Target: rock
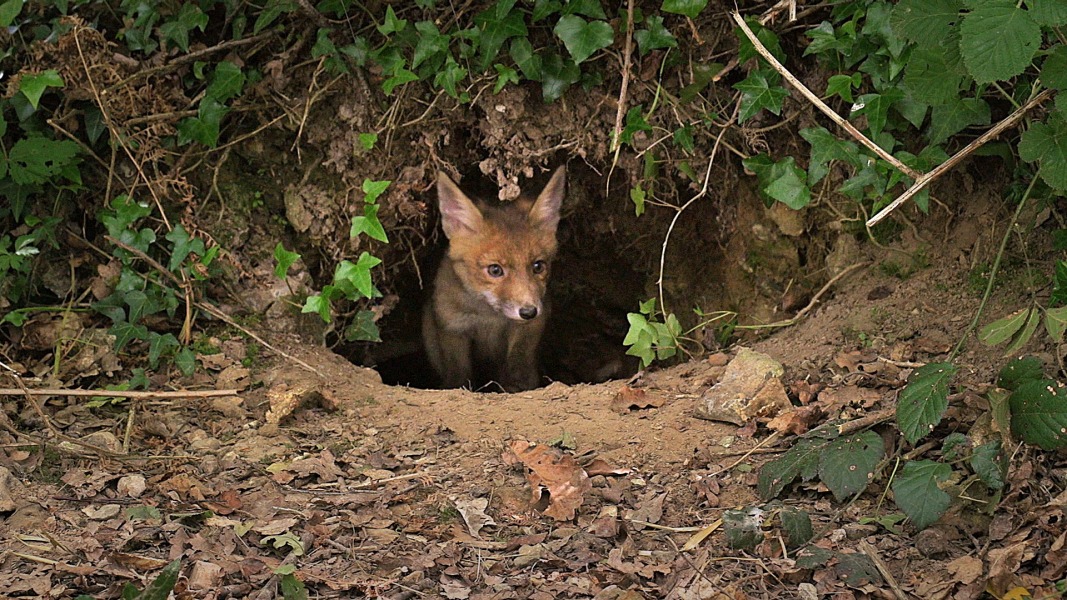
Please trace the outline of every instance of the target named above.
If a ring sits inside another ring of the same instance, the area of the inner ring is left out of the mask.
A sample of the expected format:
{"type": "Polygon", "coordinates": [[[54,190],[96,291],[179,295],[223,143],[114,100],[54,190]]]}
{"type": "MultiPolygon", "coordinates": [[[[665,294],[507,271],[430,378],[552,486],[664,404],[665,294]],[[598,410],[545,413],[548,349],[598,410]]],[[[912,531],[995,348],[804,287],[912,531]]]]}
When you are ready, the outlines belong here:
{"type": "Polygon", "coordinates": [[[741,348],[737,355],[727,366],[721,380],[704,393],[695,415],[699,418],[722,421],[742,425],[755,417],[772,417],[784,410],[792,407],[780,378],[784,372],[783,366],[771,357],[747,348],[741,348]]]}

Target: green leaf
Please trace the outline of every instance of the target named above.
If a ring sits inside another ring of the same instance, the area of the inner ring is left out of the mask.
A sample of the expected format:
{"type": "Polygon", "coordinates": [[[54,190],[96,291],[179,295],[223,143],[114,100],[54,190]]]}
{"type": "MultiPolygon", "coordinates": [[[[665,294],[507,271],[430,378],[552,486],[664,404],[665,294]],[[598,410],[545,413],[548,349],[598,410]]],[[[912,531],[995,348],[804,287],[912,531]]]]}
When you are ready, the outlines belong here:
{"type": "Polygon", "coordinates": [[[859,97],[856,104],[860,107],[853,112],[853,116],[866,115],[868,120],[868,124],[871,134],[875,137],[879,136],[885,126],[888,116],[889,109],[904,96],[903,92],[895,87],[887,88],[882,93],[866,94],[859,97]]]}
{"type": "Polygon", "coordinates": [[[896,414],[898,425],[909,443],[914,444],[928,434],[940,422],[947,407],[948,383],[958,370],[950,363],[931,363],[917,369],[911,375],[906,386],[901,392],[897,401],[896,414]]]}
{"type": "Polygon", "coordinates": [[[568,0],[563,7],[563,14],[567,15],[574,14],[581,14],[591,18],[597,19],[606,20],[607,16],[599,0],[568,0]]]}
{"type": "Polygon", "coordinates": [[[1067,190],[1067,123],[1057,110],[1050,115],[1046,123],[1034,123],[1028,130],[1023,132],[1018,145],[1019,157],[1028,162],[1039,162],[1039,174],[1050,187],[1060,191],[1067,190]]]}
{"type": "Polygon", "coordinates": [[[222,118],[231,110],[211,96],[205,96],[200,103],[197,117],[189,117],[178,123],[178,144],[185,144],[191,141],[196,141],[208,147],[213,148],[217,146],[221,125],[222,118]]]}
{"type": "Polygon", "coordinates": [[[391,77],[385,80],[382,85],[383,91],[388,95],[392,95],[392,94],[396,87],[419,79],[417,74],[407,69],[401,68],[398,72],[391,77]]]}
{"type": "Polygon", "coordinates": [[[542,69],[542,94],[545,102],[552,102],[559,98],[568,87],[580,80],[580,69],[573,61],[564,58],[558,54],[552,53],[543,60],[542,69]]]}
{"type": "Polygon", "coordinates": [[[168,266],[168,269],[175,273],[177,269],[191,253],[201,256],[205,255],[205,246],[202,239],[191,237],[181,224],[177,224],[174,229],[165,236],[167,240],[172,242],[174,246],[168,266]]]}
{"type": "MultiPolygon", "coordinates": [[[[467,76],[468,70],[457,63],[450,55],[441,70],[435,75],[434,84],[442,88],[453,98],[462,100],[461,95],[457,88],[458,84],[467,76]]],[[[467,95],[464,92],[463,96],[467,95]]]]}
{"type": "Polygon", "coordinates": [[[1045,450],[1053,450],[1067,446],[1067,394],[1061,384],[1051,380],[1038,380],[1024,383],[1010,395],[1009,402],[1011,410],[1011,431],[1028,443],[1036,445],[1045,450]]]}
{"type": "Polygon", "coordinates": [[[0,4],[0,28],[7,28],[11,26],[21,10],[25,0],[9,0],[0,4]]]}
{"type": "Polygon", "coordinates": [[[60,88],[64,87],[64,81],[56,69],[49,69],[40,73],[32,74],[28,73],[21,76],[19,80],[19,91],[26,97],[33,109],[37,109],[41,98],[47,88],[52,87],[60,88]]]}
{"type": "Polygon", "coordinates": [[[292,574],[284,574],[280,576],[279,582],[283,600],[308,600],[309,596],[303,583],[292,574]]]}
{"type": "Polygon", "coordinates": [[[221,61],[216,67],[211,77],[211,82],[205,92],[205,96],[215,99],[218,103],[225,103],[240,94],[243,89],[246,80],[246,76],[236,64],[228,61],[221,61]]]}
{"type": "Polygon", "coordinates": [[[678,43],[676,38],[663,24],[664,19],[660,16],[651,16],[646,22],[646,28],[636,31],[634,35],[639,47],[639,54],[643,56],[656,49],[677,47],[678,43]]]}
{"type": "Polygon", "coordinates": [[[819,464],[819,478],[833,493],[838,502],[842,502],[866,488],[873,476],[873,471],[884,454],[884,442],[879,434],[868,431],[845,438],[840,438],[829,443],[821,453],[819,464]]]}
{"type": "Polygon", "coordinates": [[[163,335],[153,332],[149,333],[149,364],[152,369],[156,369],[160,358],[167,352],[180,348],[181,345],[175,336],[169,333],[163,335]]]}
{"type": "Polygon", "coordinates": [[[1041,316],[1040,310],[1036,308],[1032,308],[1029,313],[1029,316],[1024,327],[1014,339],[1005,352],[1005,356],[1010,356],[1016,352],[1030,340],[1040,324],[1041,316]]]}
{"type": "Polygon", "coordinates": [[[1060,307],[1045,310],[1045,324],[1047,333],[1054,343],[1061,343],[1065,330],[1067,330],[1067,306],[1060,307]]]}
{"type": "Polygon", "coordinates": [[[685,15],[691,19],[695,19],[708,3],[708,0],[664,0],[661,6],[662,11],[668,13],[685,15]]]}
{"type": "Polygon", "coordinates": [[[972,468],[982,481],[992,490],[998,490],[1004,488],[1007,471],[1007,458],[1001,454],[1002,445],[1000,440],[994,440],[975,448],[972,454],[970,462],[972,468]]]}
{"type": "Polygon", "coordinates": [[[441,34],[436,25],[431,21],[421,21],[415,24],[415,28],[419,35],[418,42],[415,49],[412,61],[412,69],[416,68],[426,60],[437,54],[444,53],[448,50],[450,36],[441,34]]]}
{"type": "Polygon", "coordinates": [[[378,135],[372,132],[370,133],[359,133],[358,139],[361,147],[367,151],[373,150],[378,140],[378,135]]]}
{"type": "Polygon", "coordinates": [[[786,539],[787,547],[791,548],[795,548],[808,542],[814,537],[814,533],[810,516],[806,511],[800,509],[789,507],[784,507],[780,513],[782,523],[782,527],[786,534],[786,539]]]}
{"type": "Polygon", "coordinates": [[[647,195],[646,191],[639,185],[630,189],[630,198],[635,206],[635,216],[641,216],[645,210],[645,202],[647,195]]]}
{"type": "Polygon", "coordinates": [[[757,488],[760,498],[766,501],[775,498],[788,485],[799,477],[808,482],[818,474],[820,455],[827,443],[824,439],[802,438],[787,452],[781,457],[765,464],[761,469],[758,477],[757,488]]]}
{"type": "Polygon", "coordinates": [[[1041,28],[1026,11],[1018,7],[1014,0],[983,0],[971,12],[964,16],[961,27],[961,53],[967,69],[978,83],[1007,80],[1023,72],[1029,65],[1041,42],[1041,28]]]}
{"type": "Polygon", "coordinates": [[[493,93],[497,94],[509,83],[517,85],[521,82],[517,71],[510,67],[498,63],[493,65],[497,73],[497,80],[495,84],[493,93]]]}
{"type": "Polygon", "coordinates": [[[196,3],[187,2],[181,4],[181,8],[177,14],[159,27],[160,34],[164,40],[175,43],[183,52],[188,52],[189,42],[189,32],[194,29],[198,29],[203,32],[208,22],[208,16],[204,14],[196,3]]]}
{"type": "Polygon", "coordinates": [[[407,25],[407,20],[399,19],[391,6],[387,6],[386,13],[383,24],[377,26],[378,31],[383,35],[387,36],[404,30],[407,25]]]}
{"type": "Polygon", "coordinates": [[[347,260],[340,263],[335,271],[334,278],[334,283],[349,282],[366,298],[371,298],[375,294],[371,279],[370,270],[381,263],[381,259],[375,257],[364,251],[355,264],[347,260]]]}
{"type": "Polygon", "coordinates": [[[269,0],[263,10],[257,18],[253,28],[253,36],[259,33],[266,27],[272,23],[283,13],[296,11],[299,6],[294,0],[269,0]]]}
{"type": "Polygon", "coordinates": [[[933,106],[930,125],[927,134],[930,144],[940,144],[967,127],[977,125],[988,125],[990,121],[990,107],[984,100],[977,98],[969,98],[963,99],[957,98],[946,103],[933,106]]]}
{"type": "Polygon", "coordinates": [[[639,132],[651,132],[654,128],[647,122],[642,113],[643,109],[643,105],[638,105],[633,107],[627,112],[625,120],[625,126],[620,135],[620,143],[633,145],[634,135],[639,132]]]}
{"type": "Polygon", "coordinates": [[[1029,316],[1030,309],[1025,309],[1016,312],[1004,318],[995,321],[987,325],[980,330],[978,334],[979,339],[984,343],[991,346],[1001,344],[1012,338],[1025,324],[1029,316]]]}
{"type": "Polygon", "coordinates": [[[350,232],[350,238],[356,238],[359,234],[364,233],[370,237],[377,240],[388,243],[388,238],[384,229],[377,216],[380,206],[376,204],[366,204],[364,207],[364,216],[353,217],[350,232]]]}
{"type": "Polygon", "coordinates": [[[949,36],[922,43],[913,49],[905,69],[902,84],[912,99],[923,104],[934,105],[942,104],[957,100],[964,87],[969,85],[970,77],[966,71],[959,48],[959,34],[954,32],[949,36]]]}
{"type": "Polygon", "coordinates": [[[117,352],[121,351],[126,345],[135,340],[143,340],[148,338],[148,329],[143,325],[135,325],[125,321],[118,321],[109,329],[108,334],[115,336],[114,349],[117,352]]]}
{"type": "Polygon", "coordinates": [[[154,520],[158,521],[162,519],[162,515],[158,508],[153,506],[141,505],[139,506],[131,506],[126,509],[125,513],[128,520],[133,521],[150,521],[154,520]]]}
{"type": "Polygon", "coordinates": [[[528,39],[524,38],[518,38],[512,41],[510,48],[510,56],[522,72],[527,79],[534,81],[541,81],[542,77],[542,60],[540,55],[534,53],[532,45],[528,39]]]}
{"type": "Polygon", "coordinates": [[[998,376],[997,386],[1014,391],[1026,382],[1043,379],[1045,376],[1043,370],[1043,362],[1037,356],[1020,357],[1010,362],[1002,368],[998,376]]]}
{"type": "Polygon", "coordinates": [[[281,242],[277,243],[273,254],[276,264],[274,271],[275,276],[279,279],[285,280],[289,269],[293,263],[301,258],[300,254],[296,252],[290,252],[286,250],[281,242]]]}
{"type": "Polygon", "coordinates": [[[1025,0],[1029,9],[1029,13],[1035,22],[1042,26],[1051,27],[1059,26],[1067,24],[1067,3],[1062,0],[1025,0]]]}
{"type": "Polygon", "coordinates": [[[938,483],[947,481],[951,475],[952,471],[950,466],[932,461],[908,461],[892,483],[895,503],[909,516],[917,529],[923,529],[937,521],[951,505],[951,497],[938,487],[938,483]]]}
{"type": "Polygon", "coordinates": [[[360,341],[379,342],[381,341],[379,329],[375,321],[376,316],[374,312],[369,310],[362,310],[357,313],[355,317],[345,330],[344,334],[347,341],[360,341]]]}
{"type": "Polygon", "coordinates": [[[608,23],[601,21],[588,22],[584,19],[575,15],[562,16],[553,31],[562,41],[576,64],[580,64],[597,51],[610,45],[614,38],[614,31],[608,23]]]}
{"type": "Polygon", "coordinates": [[[325,323],[329,323],[331,319],[330,310],[330,304],[328,299],[323,294],[309,296],[306,300],[301,310],[301,313],[318,313],[325,323]]]}
{"type": "Polygon", "coordinates": [[[692,82],[684,87],[680,93],[680,98],[684,103],[688,103],[694,100],[699,94],[703,92],[715,77],[717,75],[722,72],[724,65],[720,63],[707,63],[699,62],[692,65],[692,82]]]}
{"type": "Polygon", "coordinates": [[[623,341],[624,346],[628,346],[627,355],[639,357],[642,362],[642,368],[647,368],[655,359],[655,352],[652,347],[654,343],[654,331],[644,315],[636,313],[628,313],[627,317],[629,324],[629,329],[623,341]]]}
{"type": "Polygon", "coordinates": [[[562,8],[562,3],[558,0],[536,0],[531,15],[531,21],[535,23],[553,14],[559,13],[562,8]]]}
{"type": "Polygon", "coordinates": [[[856,144],[850,141],[840,140],[829,131],[822,127],[805,128],[799,132],[802,137],[811,144],[811,153],[808,170],[808,184],[814,185],[823,179],[829,172],[829,164],[834,161],[843,161],[857,166],[855,160],[863,158],[856,144]]]}
{"type": "Polygon", "coordinates": [[[767,155],[761,154],[742,161],[744,166],[755,173],[759,181],[761,194],[769,199],[781,202],[794,210],[798,210],[807,206],[811,200],[810,190],[806,182],[807,176],[805,172],[796,166],[794,158],[789,157],[781,161],[775,162],[767,155]]]}
{"type": "Polygon", "coordinates": [[[961,0],[902,0],[894,7],[890,20],[892,28],[898,36],[921,45],[946,38],[959,22],[959,12],[963,8],[961,0]]]}
{"type": "Polygon", "coordinates": [[[1041,83],[1050,88],[1056,89],[1061,91],[1067,89],[1067,46],[1063,45],[1056,45],[1049,53],[1043,61],[1040,73],[1041,83]]]}
{"type": "Polygon", "coordinates": [[[180,572],[180,559],[176,559],[167,565],[145,589],[138,597],[138,600],[167,600],[175,585],[180,572]]]}
{"type": "Polygon", "coordinates": [[[776,115],[780,115],[784,99],[789,96],[789,92],[780,85],[778,75],[769,71],[755,70],[746,79],[732,86],[742,92],[739,121],[744,122],[756,114],[762,109],[766,109],[776,115]]]}
{"type": "Polygon", "coordinates": [[[862,81],[860,74],[857,72],[850,76],[841,74],[831,76],[828,81],[825,96],[831,96],[836,95],[850,103],[854,103],[854,99],[851,88],[858,87],[862,81]]]}
{"type": "Polygon", "coordinates": [[[695,150],[695,140],[693,134],[694,127],[690,124],[688,124],[675,130],[672,135],[672,140],[674,144],[686,152],[692,154],[695,150]]]}
{"type": "Polygon", "coordinates": [[[179,350],[174,359],[175,364],[185,376],[189,376],[193,375],[196,369],[196,355],[190,348],[186,347],[179,350]]]}
{"type": "Polygon", "coordinates": [[[80,161],[77,157],[79,149],[78,144],[67,140],[51,140],[36,134],[32,134],[18,140],[11,148],[8,154],[8,163],[9,175],[14,182],[21,185],[34,185],[52,183],[66,170],[80,161]]]}
{"type": "Polygon", "coordinates": [[[364,194],[364,203],[375,203],[382,193],[389,187],[392,182],[391,180],[374,180],[364,179],[361,185],[361,189],[364,194]]]}
{"type": "Polygon", "coordinates": [[[479,30],[477,71],[481,72],[487,70],[497,55],[504,42],[513,37],[526,37],[528,33],[522,12],[513,9],[516,0],[498,0],[492,7],[476,15],[474,21],[479,30]]]}

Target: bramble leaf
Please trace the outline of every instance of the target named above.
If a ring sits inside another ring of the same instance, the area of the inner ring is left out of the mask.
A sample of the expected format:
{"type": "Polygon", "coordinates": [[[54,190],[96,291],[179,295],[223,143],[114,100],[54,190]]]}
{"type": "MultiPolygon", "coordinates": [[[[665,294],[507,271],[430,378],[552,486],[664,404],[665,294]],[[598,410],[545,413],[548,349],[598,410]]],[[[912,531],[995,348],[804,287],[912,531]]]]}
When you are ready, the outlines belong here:
{"type": "Polygon", "coordinates": [[[1000,440],[993,440],[974,449],[970,462],[972,468],[982,481],[992,490],[997,490],[1004,487],[1007,470],[1006,458],[1001,453],[1002,445],[1000,440]]]}
{"type": "Polygon", "coordinates": [[[1013,338],[1013,340],[1005,352],[1005,356],[1009,356],[1015,353],[1030,340],[1040,324],[1041,314],[1039,309],[1033,308],[1030,312],[1027,321],[1025,325],[1018,335],[1013,338]]]}
{"type": "Polygon", "coordinates": [[[959,13],[963,6],[961,0],[902,0],[894,7],[890,20],[893,30],[902,38],[921,44],[928,44],[932,41],[944,39],[958,25],[959,13]]]}
{"type": "Polygon", "coordinates": [[[758,477],[757,488],[760,498],[766,501],[774,498],[788,485],[799,477],[806,481],[810,481],[818,474],[820,454],[826,446],[827,441],[823,439],[805,438],[799,440],[793,447],[781,457],[765,464],[761,469],[758,477]]]}
{"type": "Polygon", "coordinates": [[[930,126],[926,133],[931,144],[940,144],[967,127],[977,125],[988,125],[990,121],[990,107],[985,101],[979,98],[957,98],[946,103],[934,105],[932,109],[930,126]]]}
{"type": "Polygon", "coordinates": [[[1028,130],[1023,132],[1018,145],[1019,157],[1028,162],[1039,161],[1039,174],[1049,186],[1057,190],[1067,190],[1067,123],[1057,108],[1049,117],[1045,123],[1034,123],[1028,130]]]}
{"type": "Polygon", "coordinates": [[[892,487],[895,502],[912,521],[916,528],[923,529],[937,521],[951,505],[951,497],[938,487],[938,483],[947,481],[952,474],[951,466],[931,461],[908,461],[894,481],[892,487]]]}
{"type": "Polygon", "coordinates": [[[1047,87],[1059,90],[1067,89],[1067,46],[1061,45],[1056,45],[1044,59],[1040,73],[1041,82],[1047,87]]]}
{"type": "Polygon", "coordinates": [[[1026,11],[1018,7],[1014,0],[984,0],[963,18],[961,26],[961,53],[967,69],[977,82],[984,83],[1009,79],[1023,72],[1027,67],[1041,43],[1041,28],[1026,11]]]}
{"type": "Polygon", "coordinates": [[[896,416],[898,424],[907,441],[913,444],[931,432],[934,427],[940,422],[948,405],[948,383],[958,370],[950,363],[932,363],[916,369],[911,375],[905,388],[901,391],[897,401],[896,416]]]}
{"type": "Polygon", "coordinates": [[[868,431],[845,438],[840,438],[829,443],[821,453],[819,464],[819,478],[830,489],[837,501],[841,502],[866,488],[873,476],[873,472],[885,452],[884,443],[880,435],[874,432],[868,431]]]}
{"type": "Polygon", "coordinates": [[[814,533],[810,516],[806,511],[800,509],[789,507],[785,507],[780,513],[782,523],[782,527],[786,534],[786,542],[788,547],[793,548],[805,544],[814,537],[814,533]]]}
{"type": "Polygon", "coordinates": [[[1045,324],[1047,333],[1054,343],[1060,343],[1063,339],[1064,332],[1067,331],[1067,305],[1055,308],[1045,310],[1045,324]]]}
{"type": "Polygon", "coordinates": [[[1042,26],[1051,27],[1067,24],[1067,4],[1060,0],[1025,0],[1029,10],[1029,13],[1035,22],[1042,26]]]}
{"type": "Polygon", "coordinates": [[[1043,364],[1039,357],[1031,356],[1027,357],[1021,357],[1006,364],[999,373],[997,384],[999,387],[1014,391],[1024,383],[1035,380],[1044,379],[1043,364]]]}
{"type": "Polygon", "coordinates": [[[1011,410],[1011,431],[1027,442],[1038,446],[1045,450],[1053,450],[1067,446],[1067,392],[1062,385],[1054,381],[1048,379],[1025,382],[1008,398],[1011,410]]]}
{"type": "Polygon", "coordinates": [[[1029,309],[1024,309],[1016,312],[1008,316],[990,323],[981,329],[978,334],[979,339],[984,343],[991,346],[1000,344],[1010,339],[1024,326],[1029,315],[1029,309]]]}

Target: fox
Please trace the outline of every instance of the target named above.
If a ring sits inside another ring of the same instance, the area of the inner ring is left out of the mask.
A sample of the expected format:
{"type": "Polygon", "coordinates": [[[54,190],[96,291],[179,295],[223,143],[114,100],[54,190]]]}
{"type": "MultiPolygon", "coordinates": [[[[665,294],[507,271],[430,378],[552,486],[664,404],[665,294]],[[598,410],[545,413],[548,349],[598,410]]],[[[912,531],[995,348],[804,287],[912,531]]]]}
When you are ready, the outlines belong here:
{"type": "Polygon", "coordinates": [[[545,294],[551,266],[558,250],[557,231],[566,184],[566,167],[560,166],[536,198],[523,195],[509,203],[473,201],[444,172],[438,172],[436,188],[442,228],[448,241],[447,251],[440,263],[430,295],[423,309],[422,331],[425,352],[442,388],[457,388],[495,382],[508,392],[531,390],[541,383],[537,354],[550,310],[545,294]]]}

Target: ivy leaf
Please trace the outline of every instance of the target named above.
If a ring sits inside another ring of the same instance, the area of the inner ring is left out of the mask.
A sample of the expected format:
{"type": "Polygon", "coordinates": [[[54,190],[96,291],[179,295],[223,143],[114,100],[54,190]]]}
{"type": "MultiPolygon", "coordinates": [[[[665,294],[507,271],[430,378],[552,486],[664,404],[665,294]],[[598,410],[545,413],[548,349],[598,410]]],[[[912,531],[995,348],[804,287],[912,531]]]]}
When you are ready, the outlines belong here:
{"type": "Polygon", "coordinates": [[[833,161],[842,161],[852,164],[862,156],[856,144],[850,141],[840,140],[829,131],[822,127],[805,128],[799,132],[802,137],[811,144],[811,149],[808,172],[808,185],[816,185],[829,171],[829,164],[833,161]]]}
{"type": "Polygon", "coordinates": [[[467,69],[461,66],[450,55],[444,66],[436,75],[434,79],[434,84],[445,90],[448,95],[455,99],[463,101],[466,93],[461,95],[457,87],[460,81],[464,79],[468,73],[467,69]]]}
{"type": "Polygon", "coordinates": [[[635,206],[635,216],[641,217],[645,210],[645,202],[647,195],[646,191],[639,185],[630,189],[630,198],[635,206]]]}
{"type": "Polygon", "coordinates": [[[308,600],[309,596],[304,584],[294,575],[290,573],[281,575],[279,579],[279,585],[284,600],[308,600]]]}
{"type": "Polygon", "coordinates": [[[706,0],[664,0],[661,6],[662,11],[668,13],[685,15],[691,19],[696,18],[709,2],[706,0]]]}
{"type": "Polygon", "coordinates": [[[229,108],[210,96],[205,96],[200,103],[197,117],[189,117],[178,123],[178,144],[185,144],[191,141],[196,141],[208,147],[213,148],[217,146],[221,125],[222,118],[229,112],[229,108]]]}
{"type": "Polygon", "coordinates": [[[518,73],[516,70],[508,66],[507,66],[498,63],[493,65],[497,73],[497,80],[495,84],[493,93],[497,94],[509,83],[517,85],[520,81],[518,73]]]}
{"type": "Polygon", "coordinates": [[[504,42],[513,37],[526,37],[528,34],[523,15],[520,11],[512,10],[517,0],[498,0],[493,6],[475,16],[474,22],[480,32],[478,43],[479,53],[478,72],[485,71],[494,60],[504,42]]]}
{"type": "Polygon", "coordinates": [[[364,194],[364,203],[375,203],[382,193],[389,187],[392,182],[391,180],[383,180],[377,181],[366,179],[365,178],[361,185],[361,189],[364,194]]]}
{"type": "Polygon", "coordinates": [[[988,104],[980,98],[966,98],[962,99],[957,97],[949,102],[933,106],[930,125],[927,134],[930,143],[935,145],[940,144],[967,127],[977,125],[988,125],[990,121],[990,109],[988,104]]]}
{"type": "Polygon", "coordinates": [[[1035,22],[1042,26],[1053,27],[1067,24],[1067,4],[1060,0],[1025,0],[1029,9],[1029,13],[1035,22]]]}
{"type": "Polygon", "coordinates": [[[542,61],[542,89],[543,99],[547,102],[552,102],[559,98],[568,87],[580,80],[580,69],[573,61],[564,58],[558,54],[552,53],[542,61]]]}
{"type": "Polygon", "coordinates": [[[401,68],[394,75],[383,82],[382,86],[384,93],[391,96],[396,87],[419,79],[418,75],[407,69],[401,68]]]}
{"type": "Polygon", "coordinates": [[[334,276],[334,282],[340,284],[350,284],[366,298],[373,297],[375,291],[371,281],[370,270],[381,263],[381,259],[375,257],[364,251],[355,264],[344,259],[337,267],[334,276]]]}
{"type": "Polygon", "coordinates": [[[205,254],[205,246],[202,239],[191,237],[182,224],[177,224],[173,230],[167,233],[166,239],[174,244],[174,246],[168,266],[168,270],[175,271],[183,262],[190,253],[194,253],[201,256],[205,254]]]}
{"type": "Polygon", "coordinates": [[[1011,410],[1011,431],[1028,443],[1034,444],[1045,450],[1053,450],[1067,446],[1067,391],[1057,382],[1048,379],[1025,382],[1008,398],[1011,410]]]}
{"type": "MultiPolygon", "coordinates": [[[[195,354],[190,348],[186,347],[179,350],[174,359],[175,364],[185,376],[190,376],[195,372],[196,366],[196,359],[195,354]]],[[[159,598],[163,600],[170,597],[165,595],[159,598]]],[[[140,597],[145,599],[145,596],[140,597]]]]}
{"type": "Polygon", "coordinates": [[[535,23],[543,19],[552,14],[560,12],[562,5],[559,0],[536,0],[531,14],[531,21],[535,23]]]}
{"type": "Polygon", "coordinates": [[[542,81],[542,60],[540,55],[534,53],[531,42],[525,38],[518,38],[512,41],[510,48],[510,55],[512,59],[523,73],[526,78],[533,81],[542,81]]]}
{"type": "Polygon", "coordinates": [[[639,53],[643,56],[653,50],[663,48],[672,48],[677,47],[678,43],[676,38],[663,24],[664,20],[663,17],[656,15],[648,18],[646,22],[646,28],[637,31],[634,35],[639,47],[639,53]]]}
{"type": "Polygon", "coordinates": [[[330,323],[330,304],[328,299],[322,294],[308,296],[301,310],[301,313],[318,313],[325,323],[330,323]]]}
{"type": "Polygon", "coordinates": [[[865,489],[872,478],[874,469],[885,453],[884,443],[880,435],[874,432],[868,431],[845,438],[840,438],[829,443],[821,453],[819,465],[819,478],[830,489],[837,501],[842,502],[851,496],[865,489]]]}
{"type": "Polygon", "coordinates": [[[361,310],[356,315],[352,322],[346,328],[344,332],[346,340],[351,341],[358,341],[381,342],[380,331],[375,321],[375,312],[368,310],[361,310]]]}
{"type": "Polygon", "coordinates": [[[620,142],[624,144],[633,144],[634,135],[639,132],[651,132],[653,128],[642,115],[643,105],[638,105],[633,107],[626,113],[625,126],[620,135],[620,142]]]}
{"type": "Polygon", "coordinates": [[[377,142],[378,138],[377,133],[370,132],[368,133],[360,133],[358,136],[359,143],[362,148],[367,151],[373,150],[377,142]]]}
{"type": "Polygon", "coordinates": [[[383,24],[377,26],[378,31],[383,35],[387,36],[404,30],[407,25],[407,20],[399,19],[391,6],[387,6],[386,13],[383,24]]]}
{"type": "Polygon", "coordinates": [[[246,76],[237,65],[229,61],[221,61],[216,67],[212,75],[211,82],[205,92],[205,96],[213,98],[220,103],[224,103],[240,94],[246,81],[246,76]]]}
{"type": "Polygon", "coordinates": [[[961,26],[961,52],[967,69],[979,84],[1009,79],[1023,72],[1029,65],[1041,42],[1041,28],[1026,11],[1018,7],[1014,0],[983,0],[976,8],[964,17],[961,26]]]}
{"type": "Polygon", "coordinates": [[[1029,315],[1030,309],[1018,311],[1008,316],[990,323],[981,329],[978,334],[979,340],[988,345],[992,346],[1001,344],[1012,338],[1024,325],[1029,315]]]}
{"type": "Polygon", "coordinates": [[[562,41],[576,64],[580,64],[597,51],[610,45],[614,38],[614,32],[611,25],[603,21],[588,21],[575,15],[562,16],[553,31],[562,41]]]}
{"type": "Polygon", "coordinates": [[[181,344],[174,335],[169,333],[162,335],[154,332],[150,332],[149,337],[149,364],[152,369],[156,369],[160,359],[164,353],[179,348],[181,344]]]}
{"type": "Polygon", "coordinates": [[[289,268],[302,257],[299,253],[286,250],[281,242],[278,242],[274,250],[273,255],[276,263],[274,271],[275,276],[279,279],[283,280],[286,278],[289,268]]]}
{"type": "Polygon", "coordinates": [[[412,69],[416,68],[426,60],[431,57],[437,54],[447,52],[450,39],[450,36],[441,34],[436,25],[431,21],[421,21],[415,24],[415,28],[419,35],[419,40],[414,51],[412,62],[412,69]]]}
{"type": "Polygon", "coordinates": [[[295,11],[300,6],[293,0],[269,0],[263,10],[257,18],[253,28],[253,36],[259,33],[265,28],[275,21],[281,14],[295,11]]]}
{"type": "Polygon", "coordinates": [[[1042,64],[1040,75],[1041,82],[1047,87],[1059,90],[1067,89],[1067,46],[1061,45],[1057,45],[1050,52],[1042,64]]]}
{"type": "Polygon", "coordinates": [[[64,82],[62,78],[55,69],[49,69],[40,73],[34,74],[25,74],[20,77],[19,82],[19,90],[26,98],[35,111],[38,108],[39,102],[46,89],[50,87],[63,88],[64,82]]]}
{"type": "Polygon", "coordinates": [[[1035,123],[1026,131],[1022,133],[1018,147],[1020,157],[1027,162],[1039,162],[1039,175],[1051,187],[1057,190],[1067,190],[1067,123],[1058,109],[1049,116],[1046,123],[1035,123]]]}
{"type": "Polygon", "coordinates": [[[745,167],[756,174],[760,184],[760,192],[766,198],[780,202],[797,211],[811,203],[811,193],[806,180],[808,175],[796,165],[793,156],[775,163],[768,155],[761,154],[741,161],[745,167]]]}
{"type": "Polygon", "coordinates": [[[788,91],[779,84],[778,76],[767,71],[755,70],[746,79],[732,86],[742,92],[739,121],[744,122],[756,114],[762,109],[766,109],[776,115],[780,115],[784,99],[789,95],[788,91]]]}
{"type": "Polygon", "coordinates": [[[868,120],[868,126],[873,136],[877,138],[884,128],[888,117],[889,109],[904,96],[903,92],[898,87],[890,87],[879,93],[865,94],[856,99],[858,108],[854,111],[853,116],[866,115],[868,120]]]}
{"type": "Polygon", "coordinates": [[[164,40],[175,43],[183,52],[188,52],[189,40],[189,32],[196,28],[203,32],[208,22],[208,17],[196,3],[182,3],[178,14],[160,26],[159,31],[164,40]]]}
{"type": "Polygon", "coordinates": [[[379,204],[366,204],[364,207],[364,215],[353,217],[350,232],[350,238],[356,238],[359,234],[364,233],[370,237],[377,240],[388,243],[388,239],[385,231],[377,215],[380,208],[379,204]]]}
{"type": "Polygon", "coordinates": [[[937,521],[951,505],[951,497],[938,487],[938,483],[946,481],[950,478],[952,471],[950,466],[932,461],[908,461],[894,481],[892,487],[895,502],[913,522],[916,528],[923,529],[937,521]]]}
{"type": "Polygon", "coordinates": [[[836,95],[850,103],[854,103],[852,88],[857,87],[862,83],[862,78],[861,73],[857,72],[852,75],[846,75],[840,74],[831,76],[828,81],[825,96],[832,96],[836,95]]]}
{"type": "Polygon", "coordinates": [[[128,343],[134,340],[142,340],[147,339],[148,335],[147,327],[143,325],[136,325],[127,321],[118,321],[109,329],[108,333],[115,337],[114,348],[115,352],[120,352],[128,343]]]}
{"type": "Polygon", "coordinates": [[[950,363],[932,363],[916,369],[911,375],[905,388],[901,391],[897,401],[896,416],[899,427],[909,443],[914,444],[928,434],[941,420],[948,405],[948,383],[958,370],[950,363]]]}
{"type": "Polygon", "coordinates": [[[604,20],[608,18],[599,0],[569,0],[563,8],[563,14],[567,15],[574,14],[581,14],[591,18],[604,20]]]}
{"type": "Polygon", "coordinates": [[[959,22],[959,13],[963,6],[961,0],[902,0],[894,7],[890,20],[891,26],[898,36],[921,45],[928,44],[932,41],[944,39],[959,22]]]}
{"type": "Polygon", "coordinates": [[[695,141],[693,133],[693,125],[688,124],[675,130],[672,135],[672,140],[674,144],[688,153],[692,154],[695,150],[695,141]]]}

